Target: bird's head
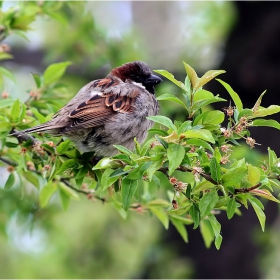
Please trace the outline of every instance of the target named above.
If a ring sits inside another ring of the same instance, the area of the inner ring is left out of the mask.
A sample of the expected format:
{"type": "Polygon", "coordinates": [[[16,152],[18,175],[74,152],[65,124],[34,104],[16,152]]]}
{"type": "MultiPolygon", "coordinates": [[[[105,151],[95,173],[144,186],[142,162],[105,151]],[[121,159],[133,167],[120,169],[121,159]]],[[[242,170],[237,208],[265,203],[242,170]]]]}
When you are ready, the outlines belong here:
{"type": "Polygon", "coordinates": [[[130,62],[123,65],[112,70],[111,73],[119,78],[123,81],[130,80],[133,82],[141,84],[152,94],[156,93],[155,92],[154,86],[160,83],[162,80],[161,78],[153,74],[151,70],[146,63],[138,61],[133,61],[135,62],[130,62]]]}

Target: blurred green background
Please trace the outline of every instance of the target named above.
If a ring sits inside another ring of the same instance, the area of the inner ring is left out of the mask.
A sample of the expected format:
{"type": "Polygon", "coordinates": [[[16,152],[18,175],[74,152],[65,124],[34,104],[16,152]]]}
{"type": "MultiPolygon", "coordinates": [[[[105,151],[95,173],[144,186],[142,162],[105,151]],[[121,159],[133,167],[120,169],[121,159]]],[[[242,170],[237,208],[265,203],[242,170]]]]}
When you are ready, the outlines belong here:
{"type": "MultiPolygon", "coordinates": [[[[68,87],[61,99],[68,101],[85,84],[94,79],[103,77],[114,67],[133,60],[142,60],[148,63],[152,69],[165,69],[171,72],[180,80],[185,76],[182,60],[188,63],[200,73],[212,69],[224,69],[228,72],[223,78],[244,98],[246,106],[252,106],[259,94],[267,87],[268,92],[265,103],[279,105],[279,98],[276,94],[280,88],[278,75],[280,57],[278,53],[280,22],[280,6],[278,2],[271,2],[189,1],[105,1],[79,2],[45,2],[53,7],[54,13],[49,16],[39,16],[28,33],[29,42],[16,35],[11,36],[5,41],[11,48],[14,59],[3,64],[16,74],[17,83],[5,80],[5,90],[15,98],[26,100],[29,92],[34,86],[30,72],[41,73],[49,64],[60,61],[71,61],[72,65],[68,69],[63,81],[68,87]]],[[[45,209],[39,209],[36,189],[27,185],[25,191],[15,188],[4,192],[2,187],[8,176],[5,167],[0,167],[0,278],[215,278],[280,278],[280,243],[278,235],[280,224],[279,209],[271,203],[266,204],[267,228],[265,233],[261,232],[257,219],[252,211],[245,209],[242,217],[234,217],[230,222],[222,213],[218,218],[222,224],[223,243],[219,252],[214,248],[206,249],[199,231],[188,228],[190,244],[185,244],[173,227],[166,232],[158,221],[146,213],[131,212],[125,220],[110,204],[104,204],[81,197],[81,201],[73,201],[67,211],[62,210],[58,197],[53,197],[51,205],[45,209]]],[[[269,130],[255,132],[257,141],[263,145],[259,152],[240,147],[235,156],[256,162],[268,145],[280,153],[277,141],[279,133],[269,130]]],[[[162,101],[160,114],[179,120],[185,119],[179,107],[162,101]]],[[[168,92],[176,95],[179,91],[166,81],[158,87],[157,95],[168,92]]],[[[21,10],[28,2],[4,1],[3,10],[16,6],[21,10]]],[[[230,100],[222,88],[212,81],[208,89],[230,100]]],[[[45,1],[37,1],[36,5],[42,5],[45,1]]]]}

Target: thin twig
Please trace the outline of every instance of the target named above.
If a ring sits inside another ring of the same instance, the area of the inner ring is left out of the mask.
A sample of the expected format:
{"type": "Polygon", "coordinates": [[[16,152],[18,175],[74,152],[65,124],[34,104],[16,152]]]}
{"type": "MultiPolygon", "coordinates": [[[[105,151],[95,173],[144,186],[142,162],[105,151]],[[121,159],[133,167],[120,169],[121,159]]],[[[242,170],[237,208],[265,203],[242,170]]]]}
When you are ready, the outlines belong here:
{"type": "Polygon", "coordinates": [[[17,165],[17,163],[13,162],[10,161],[1,157],[0,156],[0,161],[8,165],[16,167],[17,165]]]}
{"type": "Polygon", "coordinates": [[[17,138],[20,143],[27,141],[30,141],[34,146],[37,143],[41,142],[40,141],[30,135],[23,133],[21,133],[21,132],[14,129],[13,128],[10,132],[10,136],[12,136],[16,138],[17,138]]]}
{"type": "Polygon", "coordinates": [[[258,183],[258,184],[249,188],[247,188],[235,189],[235,194],[240,193],[247,193],[255,189],[259,188],[262,184],[263,183],[258,183]]]}

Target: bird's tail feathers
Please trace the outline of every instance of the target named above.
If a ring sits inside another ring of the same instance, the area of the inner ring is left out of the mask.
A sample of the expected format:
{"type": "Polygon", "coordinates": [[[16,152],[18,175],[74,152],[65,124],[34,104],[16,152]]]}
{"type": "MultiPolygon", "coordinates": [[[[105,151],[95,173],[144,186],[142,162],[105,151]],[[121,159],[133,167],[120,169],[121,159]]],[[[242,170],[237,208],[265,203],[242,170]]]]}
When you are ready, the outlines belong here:
{"type": "Polygon", "coordinates": [[[49,133],[55,135],[57,135],[59,131],[62,127],[60,126],[52,125],[48,123],[47,123],[36,126],[21,131],[17,131],[15,132],[10,134],[10,136],[15,135],[24,134],[28,134],[36,132],[44,132],[49,133]]]}

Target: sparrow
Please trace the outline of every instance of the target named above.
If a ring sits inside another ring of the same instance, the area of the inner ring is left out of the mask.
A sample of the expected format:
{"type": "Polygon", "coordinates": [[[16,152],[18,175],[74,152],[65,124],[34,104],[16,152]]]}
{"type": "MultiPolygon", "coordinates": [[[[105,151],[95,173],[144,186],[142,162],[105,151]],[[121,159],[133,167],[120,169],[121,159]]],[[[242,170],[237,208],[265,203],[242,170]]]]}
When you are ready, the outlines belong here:
{"type": "Polygon", "coordinates": [[[159,106],[155,96],[155,91],[154,86],[160,83],[163,79],[153,74],[151,70],[146,63],[138,61],[133,61],[113,69],[105,78],[92,81],[79,90],[79,92],[47,122],[42,124],[16,133],[19,134],[26,134],[36,132],[45,132],[53,136],[64,136],[74,142],[80,152],[95,152],[96,156],[114,156],[118,151],[112,145],[121,145],[132,151],[134,147],[134,137],[141,144],[147,136],[147,132],[154,123],[146,117],[157,115],[159,110],[159,106]]]}

